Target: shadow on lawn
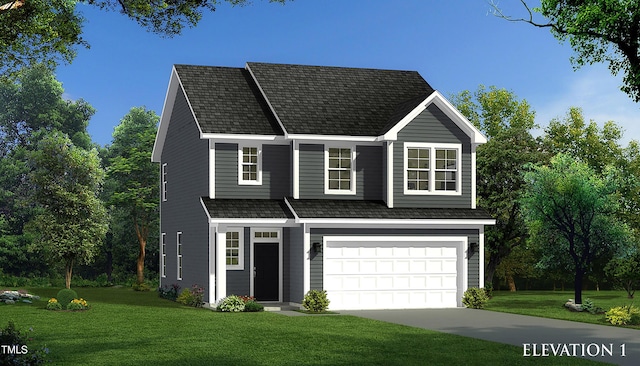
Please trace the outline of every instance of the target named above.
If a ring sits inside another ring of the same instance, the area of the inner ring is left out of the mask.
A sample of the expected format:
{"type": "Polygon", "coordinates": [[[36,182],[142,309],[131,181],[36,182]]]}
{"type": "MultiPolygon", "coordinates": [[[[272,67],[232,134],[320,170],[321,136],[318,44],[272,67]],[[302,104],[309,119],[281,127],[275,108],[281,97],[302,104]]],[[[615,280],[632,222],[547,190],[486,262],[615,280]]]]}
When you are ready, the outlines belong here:
{"type": "MultiPolygon", "coordinates": [[[[158,307],[174,308],[183,306],[175,302],[160,298],[157,291],[151,291],[145,292],[135,291],[131,288],[119,287],[105,287],[101,288],[83,287],[71,288],[82,298],[86,300],[91,304],[102,303],[118,305],[158,307]]],[[[45,305],[49,298],[56,296],[60,288],[28,288],[29,292],[34,294],[40,296],[45,305]]]]}

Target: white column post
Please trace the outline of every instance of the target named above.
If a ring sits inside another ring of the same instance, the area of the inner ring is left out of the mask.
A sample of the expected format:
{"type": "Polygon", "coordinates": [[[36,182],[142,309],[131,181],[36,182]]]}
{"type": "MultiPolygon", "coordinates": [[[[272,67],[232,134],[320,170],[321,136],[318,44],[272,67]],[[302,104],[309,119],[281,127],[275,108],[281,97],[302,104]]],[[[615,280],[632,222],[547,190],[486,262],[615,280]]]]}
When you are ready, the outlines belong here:
{"type": "Polygon", "coordinates": [[[310,269],[311,251],[310,234],[310,230],[307,224],[303,224],[304,237],[303,246],[303,293],[306,294],[310,289],[310,269]]]}
{"type": "Polygon", "coordinates": [[[226,232],[227,228],[223,226],[219,226],[216,235],[216,271],[215,269],[216,277],[216,302],[227,296],[226,295],[226,232]]]}

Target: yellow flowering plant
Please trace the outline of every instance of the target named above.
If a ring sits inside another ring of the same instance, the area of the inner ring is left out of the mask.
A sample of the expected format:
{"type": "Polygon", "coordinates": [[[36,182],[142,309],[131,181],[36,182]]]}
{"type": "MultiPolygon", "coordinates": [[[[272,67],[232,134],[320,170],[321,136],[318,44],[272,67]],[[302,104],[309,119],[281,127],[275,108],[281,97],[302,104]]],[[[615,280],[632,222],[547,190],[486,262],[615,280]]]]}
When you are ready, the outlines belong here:
{"type": "Polygon", "coordinates": [[[47,303],[46,308],[48,310],[61,310],[63,309],[62,305],[58,302],[56,298],[50,298],[47,303]]]}
{"type": "Polygon", "coordinates": [[[70,310],[85,310],[89,308],[87,301],[82,298],[78,299],[74,299],[67,305],[67,309],[70,310]]]}

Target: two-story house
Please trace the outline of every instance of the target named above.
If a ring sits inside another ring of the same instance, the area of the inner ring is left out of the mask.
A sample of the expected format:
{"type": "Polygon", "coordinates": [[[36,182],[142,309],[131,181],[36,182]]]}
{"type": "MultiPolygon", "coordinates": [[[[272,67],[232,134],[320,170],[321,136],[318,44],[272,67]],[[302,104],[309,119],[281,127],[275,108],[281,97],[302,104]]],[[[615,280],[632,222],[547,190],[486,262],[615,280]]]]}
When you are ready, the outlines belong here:
{"type": "Polygon", "coordinates": [[[152,158],[161,168],[161,237],[160,250],[161,286],[177,283],[184,288],[196,284],[205,287],[205,301],[212,304],[230,294],[255,296],[258,301],[299,304],[309,289],[325,289],[333,309],[372,309],[446,307],[461,306],[461,298],[466,288],[483,286],[484,226],[496,223],[484,210],[476,209],[476,147],[487,139],[417,72],[407,71],[253,63],[241,68],[175,65],[172,71],[152,158]]]}

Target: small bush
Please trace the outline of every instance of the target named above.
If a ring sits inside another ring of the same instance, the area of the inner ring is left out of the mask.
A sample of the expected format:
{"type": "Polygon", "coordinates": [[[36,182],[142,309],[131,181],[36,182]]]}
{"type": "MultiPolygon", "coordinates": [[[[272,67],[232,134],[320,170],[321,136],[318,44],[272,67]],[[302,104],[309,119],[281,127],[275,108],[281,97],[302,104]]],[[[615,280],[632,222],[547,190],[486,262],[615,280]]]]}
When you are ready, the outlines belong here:
{"type": "Polygon", "coordinates": [[[86,310],[90,307],[89,306],[85,299],[79,298],[81,299],[74,299],[66,306],[67,310],[77,311],[86,310]]]}
{"type": "Polygon", "coordinates": [[[57,301],[65,308],[73,299],[78,298],[78,297],[77,293],[73,290],[69,289],[67,289],[66,288],[59,291],[56,296],[57,301]]]}
{"type": "Polygon", "coordinates": [[[264,306],[258,303],[253,300],[246,301],[244,311],[247,312],[259,312],[264,311],[264,306]]]}
{"type": "Polygon", "coordinates": [[[484,290],[489,300],[490,299],[493,297],[493,285],[492,283],[488,283],[486,284],[485,285],[484,290]]]}
{"type": "Polygon", "coordinates": [[[465,291],[462,299],[462,303],[468,308],[481,309],[483,308],[485,304],[489,299],[485,290],[480,288],[472,287],[465,291]]]}
{"type": "Polygon", "coordinates": [[[173,284],[169,286],[167,285],[158,288],[159,297],[173,301],[176,301],[177,298],[181,287],[177,284],[173,284]]]}
{"type": "Polygon", "coordinates": [[[184,289],[181,294],[177,297],[176,301],[182,304],[189,306],[198,307],[202,307],[203,303],[203,299],[204,289],[194,284],[191,289],[184,289]]]}
{"type": "Polygon", "coordinates": [[[242,298],[236,295],[230,295],[220,300],[216,307],[217,311],[228,312],[243,312],[245,309],[245,303],[242,298]]]}
{"type": "Polygon", "coordinates": [[[604,314],[607,321],[614,325],[640,325],[640,309],[631,305],[627,306],[621,306],[612,308],[604,314]]]}
{"type": "Polygon", "coordinates": [[[328,300],[326,290],[309,290],[305,295],[302,304],[304,308],[308,311],[313,312],[322,312],[326,311],[329,306],[330,301],[328,300]]]}
{"type": "Polygon", "coordinates": [[[43,348],[36,350],[28,346],[26,342],[33,339],[24,335],[19,331],[16,328],[15,324],[10,321],[5,329],[0,329],[0,345],[15,346],[19,347],[20,353],[0,352],[0,365],[41,365],[46,362],[45,357],[49,349],[43,348]]]}
{"type": "Polygon", "coordinates": [[[586,311],[590,313],[591,314],[599,314],[604,312],[604,309],[601,308],[596,306],[593,300],[589,298],[585,298],[582,303],[581,306],[582,311],[586,311]]]}
{"type": "Polygon", "coordinates": [[[49,310],[62,310],[63,308],[62,304],[59,303],[56,298],[50,298],[46,306],[46,309],[49,310]]]}
{"type": "Polygon", "coordinates": [[[134,283],[132,286],[133,290],[137,291],[146,292],[150,291],[151,289],[151,288],[147,283],[143,282],[144,283],[134,283]]]}

